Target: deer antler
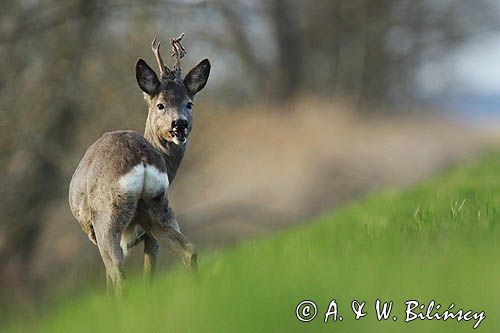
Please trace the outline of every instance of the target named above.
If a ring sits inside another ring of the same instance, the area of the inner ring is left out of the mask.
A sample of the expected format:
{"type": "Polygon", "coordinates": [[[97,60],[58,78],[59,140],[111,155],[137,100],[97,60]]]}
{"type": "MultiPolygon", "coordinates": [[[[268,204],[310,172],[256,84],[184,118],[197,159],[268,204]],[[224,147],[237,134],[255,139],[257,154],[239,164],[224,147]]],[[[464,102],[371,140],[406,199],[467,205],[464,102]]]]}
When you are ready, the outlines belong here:
{"type": "Polygon", "coordinates": [[[176,78],[181,78],[181,65],[180,61],[186,54],[187,53],[185,49],[182,45],[181,42],[184,36],[184,33],[181,33],[179,37],[171,39],[170,42],[172,49],[173,52],[171,56],[174,57],[175,55],[176,60],[175,64],[173,68],[175,73],[176,78]]]}
{"type": "Polygon", "coordinates": [[[151,47],[153,52],[155,56],[160,70],[160,74],[162,77],[166,76],[171,72],[169,68],[165,65],[162,58],[161,57],[159,49],[161,44],[158,40],[157,42],[157,37],[155,36],[151,44],[151,47]]]}

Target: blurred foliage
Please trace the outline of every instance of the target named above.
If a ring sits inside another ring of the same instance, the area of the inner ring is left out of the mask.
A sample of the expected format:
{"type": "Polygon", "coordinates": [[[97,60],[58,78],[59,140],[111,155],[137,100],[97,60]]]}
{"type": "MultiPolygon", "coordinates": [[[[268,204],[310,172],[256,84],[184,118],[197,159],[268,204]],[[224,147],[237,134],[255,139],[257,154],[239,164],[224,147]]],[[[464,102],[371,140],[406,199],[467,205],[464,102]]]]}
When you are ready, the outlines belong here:
{"type": "Polygon", "coordinates": [[[41,229],[51,221],[51,204],[65,198],[71,173],[86,147],[106,129],[133,128],[140,131],[145,115],[133,74],[133,64],[138,56],[152,59],[148,45],[155,34],[164,40],[185,31],[189,56],[186,62],[191,65],[203,57],[211,58],[214,70],[208,88],[210,98],[219,103],[236,103],[242,100],[266,100],[276,103],[286,102],[303,93],[322,96],[345,95],[358,100],[361,110],[410,101],[415,97],[414,76],[420,64],[430,57],[438,57],[485,31],[496,29],[497,15],[494,2],[483,0],[419,1],[401,0],[241,1],[211,1],[151,0],[139,2],[124,0],[43,0],[3,0],[0,5],[0,148],[1,219],[0,230],[0,284],[7,286],[6,281],[14,281],[28,295],[37,293],[38,283],[31,274],[32,258],[41,229]]]}

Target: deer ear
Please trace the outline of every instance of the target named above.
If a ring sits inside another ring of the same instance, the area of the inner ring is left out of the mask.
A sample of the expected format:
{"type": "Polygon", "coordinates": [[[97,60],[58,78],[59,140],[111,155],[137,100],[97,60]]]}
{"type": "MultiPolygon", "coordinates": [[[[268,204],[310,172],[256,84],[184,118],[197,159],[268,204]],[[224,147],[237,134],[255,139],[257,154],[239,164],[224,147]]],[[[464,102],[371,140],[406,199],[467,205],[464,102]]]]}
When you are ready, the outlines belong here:
{"type": "Polygon", "coordinates": [[[207,58],[201,61],[201,62],[191,69],[184,79],[184,83],[190,95],[194,96],[198,92],[203,89],[207,82],[209,75],[211,67],[210,63],[207,58]]]}
{"type": "Polygon", "coordinates": [[[143,91],[149,95],[153,96],[157,93],[160,86],[160,83],[156,74],[153,69],[151,69],[145,61],[141,58],[137,60],[135,67],[136,77],[138,84],[142,91],[143,91]]]}

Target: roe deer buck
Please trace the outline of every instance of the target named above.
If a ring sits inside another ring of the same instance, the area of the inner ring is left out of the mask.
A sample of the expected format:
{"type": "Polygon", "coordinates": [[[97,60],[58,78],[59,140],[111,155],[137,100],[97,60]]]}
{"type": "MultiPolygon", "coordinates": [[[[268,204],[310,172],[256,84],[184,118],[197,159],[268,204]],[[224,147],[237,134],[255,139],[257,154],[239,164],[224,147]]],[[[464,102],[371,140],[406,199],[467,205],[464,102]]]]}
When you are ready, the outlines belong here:
{"type": "Polygon", "coordinates": [[[160,240],[164,240],[186,266],[196,270],[197,256],[195,246],[182,234],[168,201],[167,193],[185,153],[187,139],[192,127],[192,114],[193,98],[206,84],[210,70],[210,63],[206,58],[197,65],[182,79],[180,61],[185,54],[185,50],[181,44],[182,35],[170,41],[176,61],[172,70],[165,66],[159,51],[160,44],[155,37],[151,46],[160,70],[160,79],[142,58],[138,59],[135,66],[136,78],[148,106],[148,113],[144,135],[131,131],[119,131],[106,133],[92,145],[88,149],[79,164],[71,180],[69,192],[69,203],[73,214],[92,242],[97,245],[106,269],[108,291],[112,288],[116,294],[121,294],[124,275],[124,260],[128,250],[142,241],[144,245],[144,274],[151,276],[154,271],[160,240]]]}

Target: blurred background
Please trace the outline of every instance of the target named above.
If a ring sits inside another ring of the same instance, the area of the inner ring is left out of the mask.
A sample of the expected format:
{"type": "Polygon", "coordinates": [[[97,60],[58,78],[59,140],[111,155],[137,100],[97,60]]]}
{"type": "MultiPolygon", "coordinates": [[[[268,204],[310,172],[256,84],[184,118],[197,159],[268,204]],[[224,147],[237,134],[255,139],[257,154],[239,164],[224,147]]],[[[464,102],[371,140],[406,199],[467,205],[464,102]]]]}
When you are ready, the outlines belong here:
{"type": "MultiPolygon", "coordinates": [[[[500,0],[288,0],[215,1],[178,0],[150,1],[104,0],[1,0],[0,11],[0,306],[14,303],[29,307],[93,281],[104,282],[104,269],[96,248],[91,244],[68,209],[67,194],[71,175],[88,146],[106,131],[132,129],[143,132],[147,111],[133,72],[135,60],[142,56],[156,69],[149,43],[156,34],[166,47],[169,38],[186,33],[184,41],[188,54],[183,63],[185,72],[203,58],[209,58],[213,66],[208,85],[195,100],[195,123],[186,158],[171,189],[171,200],[185,234],[204,251],[285,228],[375,190],[410,183],[457,162],[469,158],[497,140],[500,111],[500,0]]],[[[142,245],[133,250],[129,270],[140,271],[142,245]]],[[[161,251],[162,269],[167,269],[170,261],[169,249],[161,251]]]]}

